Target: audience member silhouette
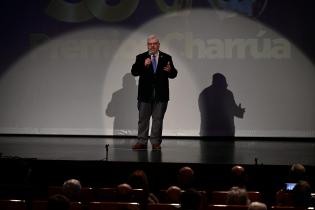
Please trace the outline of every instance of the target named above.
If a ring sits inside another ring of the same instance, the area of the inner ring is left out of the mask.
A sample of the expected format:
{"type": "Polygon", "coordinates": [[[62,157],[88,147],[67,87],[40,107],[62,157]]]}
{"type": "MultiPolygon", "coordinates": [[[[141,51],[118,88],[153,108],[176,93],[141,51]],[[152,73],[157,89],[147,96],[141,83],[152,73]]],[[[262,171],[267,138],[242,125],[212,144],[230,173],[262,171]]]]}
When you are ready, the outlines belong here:
{"type": "Polygon", "coordinates": [[[75,201],[80,199],[81,185],[80,181],[76,179],[68,179],[70,180],[66,180],[63,184],[63,189],[64,195],[72,201],[75,201]]]}
{"type": "Polygon", "coordinates": [[[219,73],[213,74],[212,84],[200,93],[198,101],[201,118],[200,135],[203,136],[222,136],[231,137],[235,136],[235,130],[234,117],[243,118],[243,116],[246,108],[242,108],[240,103],[237,107],[234,98],[233,93],[227,89],[228,84],[224,75],[219,73]]]}
{"type": "Polygon", "coordinates": [[[231,183],[232,187],[235,186],[246,189],[247,181],[247,176],[245,170],[242,166],[238,165],[236,165],[231,168],[231,183]]]}
{"type": "Polygon", "coordinates": [[[159,201],[157,197],[152,193],[150,192],[148,179],[146,173],[142,170],[135,170],[130,176],[127,183],[134,189],[143,189],[144,195],[143,200],[139,201],[142,205],[145,205],[149,203],[159,203],[159,201]]]}
{"type": "Polygon", "coordinates": [[[134,198],[132,192],[132,188],[129,184],[125,183],[121,183],[123,184],[119,184],[116,189],[117,189],[116,200],[116,201],[121,202],[129,202],[133,201],[134,198]]]}
{"type": "Polygon", "coordinates": [[[47,210],[66,210],[70,209],[70,201],[66,196],[58,194],[57,194],[50,197],[49,197],[48,201],[47,210]]]}
{"type": "MultiPolygon", "coordinates": [[[[287,189],[287,184],[290,183],[296,183],[307,181],[307,176],[305,167],[302,164],[298,163],[294,163],[290,168],[287,179],[284,182],[276,194],[276,201],[277,205],[283,206],[284,205],[294,205],[293,201],[293,197],[295,193],[298,198],[300,194],[298,192],[301,191],[297,189],[301,189],[304,187],[298,186],[300,187],[296,186],[298,188],[292,188],[296,190],[294,194],[292,190],[287,189]]],[[[307,184],[302,184],[305,185],[307,184]]]]}
{"type": "Polygon", "coordinates": [[[288,182],[293,182],[293,183],[297,182],[301,180],[305,180],[307,179],[306,176],[306,171],[305,167],[301,164],[299,163],[295,163],[297,164],[293,164],[290,169],[289,173],[288,182]]]}
{"type": "Polygon", "coordinates": [[[277,200],[277,205],[280,206],[285,206],[306,207],[314,205],[314,203],[312,203],[311,188],[311,187],[307,181],[298,181],[293,189],[294,190],[287,190],[287,191],[283,189],[277,192],[276,198],[277,200]]]}
{"type": "Polygon", "coordinates": [[[194,183],[194,173],[193,169],[187,166],[180,168],[179,172],[178,173],[178,186],[183,190],[185,190],[193,187],[194,183]]]}
{"type": "Polygon", "coordinates": [[[194,189],[188,189],[183,192],[182,193],[180,197],[180,201],[181,209],[184,210],[197,210],[201,209],[201,200],[202,202],[201,194],[197,191],[194,189]]]}
{"type": "Polygon", "coordinates": [[[181,188],[180,188],[177,186],[171,186],[167,189],[166,194],[167,194],[167,198],[166,202],[169,203],[180,203],[180,197],[182,192],[181,188]]]}
{"type": "Polygon", "coordinates": [[[232,187],[229,191],[227,197],[226,204],[229,205],[248,205],[250,202],[246,189],[237,187],[232,187]]]}
{"type": "Polygon", "coordinates": [[[292,196],[293,206],[298,207],[306,207],[313,206],[312,202],[311,204],[312,199],[311,192],[311,188],[310,184],[306,181],[301,180],[303,181],[298,181],[296,185],[292,191],[292,196]]]}

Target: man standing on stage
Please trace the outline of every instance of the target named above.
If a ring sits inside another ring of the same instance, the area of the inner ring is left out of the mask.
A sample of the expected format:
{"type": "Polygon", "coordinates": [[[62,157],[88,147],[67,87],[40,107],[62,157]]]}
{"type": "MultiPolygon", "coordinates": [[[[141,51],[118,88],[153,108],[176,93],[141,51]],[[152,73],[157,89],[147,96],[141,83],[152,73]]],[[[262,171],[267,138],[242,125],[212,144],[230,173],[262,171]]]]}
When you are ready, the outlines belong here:
{"type": "Polygon", "coordinates": [[[160,46],[159,39],[154,35],[150,35],[147,39],[147,45],[148,51],[136,56],[136,60],[132,67],[131,72],[133,76],[139,76],[138,97],[138,108],[139,112],[138,131],[138,142],[131,149],[146,149],[147,147],[150,119],[152,116],[152,122],[150,140],[153,150],[161,150],[163,120],[169,99],[169,78],[172,79],[177,76],[177,71],[174,66],[172,61],[172,57],[169,55],[158,50],[160,46]]]}

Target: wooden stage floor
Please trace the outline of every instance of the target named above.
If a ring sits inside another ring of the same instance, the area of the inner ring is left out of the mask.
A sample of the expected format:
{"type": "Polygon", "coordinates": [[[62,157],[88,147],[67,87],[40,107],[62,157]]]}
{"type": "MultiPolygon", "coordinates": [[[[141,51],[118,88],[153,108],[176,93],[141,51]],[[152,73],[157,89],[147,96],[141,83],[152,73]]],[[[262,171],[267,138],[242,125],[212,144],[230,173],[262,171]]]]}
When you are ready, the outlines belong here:
{"type": "Polygon", "coordinates": [[[279,165],[290,165],[293,163],[300,163],[311,166],[315,166],[315,141],[311,139],[262,139],[239,139],[237,138],[233,141],[226,141],[219,139],[204,140],[192,138],[164,138],[161,151],[152,151],[149,144],[147,150],[134,151],[130,147],[136,142],[136,138],[124,138],[80,136],[43,136],[3,135],[0,138],[0,153],[5,157],[33,158],[40,160],[54,160],[97,161],[102,160],[116,162],[144,162],[177,163],[227,164],[250,164],[279,165]],[[108,152],[106,152],[105,145],[108,145],[108,152]]]}

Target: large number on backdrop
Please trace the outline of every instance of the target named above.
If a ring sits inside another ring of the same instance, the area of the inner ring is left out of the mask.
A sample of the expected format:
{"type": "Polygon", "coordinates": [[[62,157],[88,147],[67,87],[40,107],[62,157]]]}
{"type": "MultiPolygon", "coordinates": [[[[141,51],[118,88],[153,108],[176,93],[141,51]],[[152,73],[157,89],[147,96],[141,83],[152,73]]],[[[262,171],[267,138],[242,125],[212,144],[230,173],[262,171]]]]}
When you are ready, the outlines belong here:
{"type": "MultiPolygon", "coordinates": [[[[95,17],[100,20],[108,22],[117,22],[122,21],[126,19],[132,15],[135,11],[138,5],[140,0],[120,0],[119,3],[113,4],[109,4],[108,1],[102,0],[82,0],[75,2],[69,2],[65,0],[52,0],[49,4],[46,9],[46,14],[60,21],[67,22],[83,22],[91,19],[95,17]]],[[[163,13],[171,12],[181,10],[187,8],[191,8],[192,4],[192,0],[175,0],[171,3],[167,3],[167,1],[163,0],[155,0],[156,5],[160,10],[163,13]]]]}

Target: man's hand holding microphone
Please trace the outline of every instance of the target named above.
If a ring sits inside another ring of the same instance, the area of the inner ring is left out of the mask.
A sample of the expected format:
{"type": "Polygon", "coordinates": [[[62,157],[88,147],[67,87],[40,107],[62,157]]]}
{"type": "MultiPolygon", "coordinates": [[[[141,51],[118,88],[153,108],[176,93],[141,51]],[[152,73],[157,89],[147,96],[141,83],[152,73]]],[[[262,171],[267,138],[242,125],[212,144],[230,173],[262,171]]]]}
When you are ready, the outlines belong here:
{"type": "Polygon", "coordinates": [[[151,57],[150,59],[149,57],[145,59],[144,65],[147,67],[149,67],[151,64],[151,57]]]}

